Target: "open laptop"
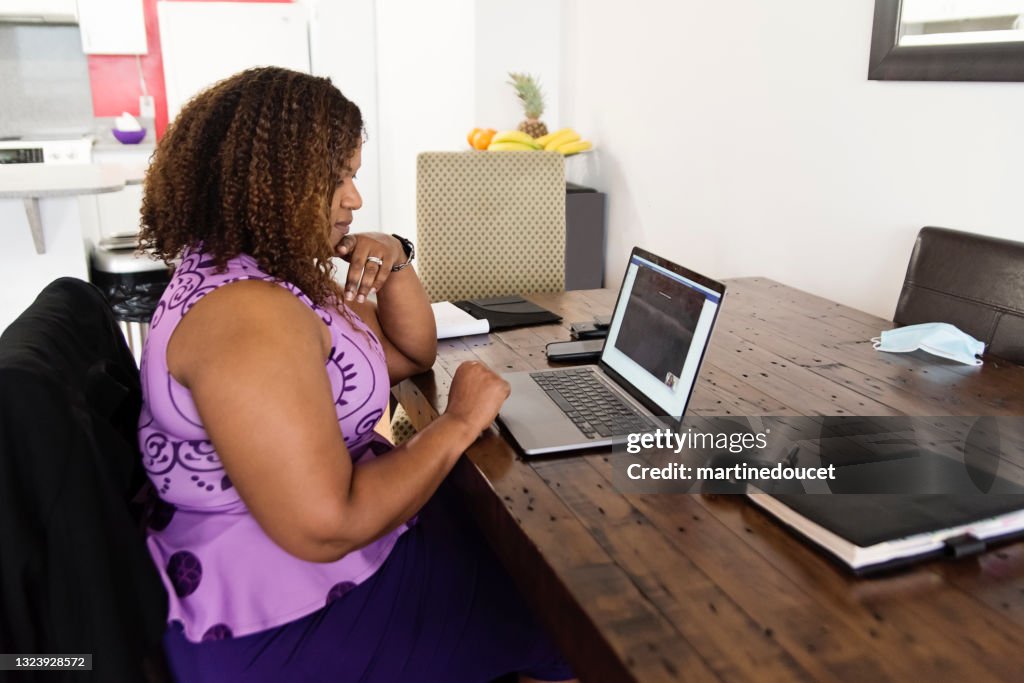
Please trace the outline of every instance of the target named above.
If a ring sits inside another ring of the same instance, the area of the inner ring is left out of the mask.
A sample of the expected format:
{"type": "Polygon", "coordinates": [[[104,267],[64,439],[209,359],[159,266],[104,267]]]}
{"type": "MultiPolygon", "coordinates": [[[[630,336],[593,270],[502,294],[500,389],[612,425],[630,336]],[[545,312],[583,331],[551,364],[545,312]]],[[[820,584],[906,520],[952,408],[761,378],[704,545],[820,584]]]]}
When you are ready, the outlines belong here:
{"type": "Polygon", "coordinates": [[[724,285],[639,248],[633,248],[599,363],[574,367],[503,374],[513,390],[497,417],[526,455],[539,455],[606,445],[627,434],[679,427],[693,389],[725,291],[724,285]]]}

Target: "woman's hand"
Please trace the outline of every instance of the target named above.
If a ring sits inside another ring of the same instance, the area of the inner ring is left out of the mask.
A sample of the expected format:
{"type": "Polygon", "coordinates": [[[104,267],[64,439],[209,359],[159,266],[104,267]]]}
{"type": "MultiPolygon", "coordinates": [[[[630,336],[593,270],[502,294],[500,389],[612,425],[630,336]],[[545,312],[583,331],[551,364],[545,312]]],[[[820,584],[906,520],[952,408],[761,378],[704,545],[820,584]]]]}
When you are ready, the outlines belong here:
{"type": "Polygon", "coordinates": [[[384,233],[362,232],[357,234],[348,234],[339,243],[336,252],[341,258],[350,264],[345,286],[345,300],[362,303],[370,294],[381,290],[392,272],[392,268],[397,264],[404,263],[406,259],[402,244],[394,237],[384,233]]]}
{"type": "Polygon", "coordinates": [[[510,385],[486,365],[477,361],[468,361],[461,364],[456,371],[451,384],[447,408],[445,414],[466,424],[477,434],[489,427],[496,417],[501,406],[510,394],[510,385]]]}

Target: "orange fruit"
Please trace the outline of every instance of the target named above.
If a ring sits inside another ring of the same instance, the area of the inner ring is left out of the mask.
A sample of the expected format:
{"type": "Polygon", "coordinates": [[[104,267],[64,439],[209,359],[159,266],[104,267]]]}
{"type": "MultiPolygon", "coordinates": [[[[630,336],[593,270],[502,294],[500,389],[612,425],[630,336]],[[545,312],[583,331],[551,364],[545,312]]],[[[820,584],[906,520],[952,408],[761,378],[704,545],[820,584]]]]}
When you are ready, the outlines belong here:
{"type": "Polygon", "coordinates": [[[476,134],[483,129],[477,128],[473,128],[467,136],[467,141],[472,148],[474,146],[473,139],[476,134]]]}
{"type": "Polygon", "coordinates": [[[478,150],[486,150],[497,131],[494,129],[482,129],[477,132],[474,135],[471,142],[471,146],[478,150]]]}

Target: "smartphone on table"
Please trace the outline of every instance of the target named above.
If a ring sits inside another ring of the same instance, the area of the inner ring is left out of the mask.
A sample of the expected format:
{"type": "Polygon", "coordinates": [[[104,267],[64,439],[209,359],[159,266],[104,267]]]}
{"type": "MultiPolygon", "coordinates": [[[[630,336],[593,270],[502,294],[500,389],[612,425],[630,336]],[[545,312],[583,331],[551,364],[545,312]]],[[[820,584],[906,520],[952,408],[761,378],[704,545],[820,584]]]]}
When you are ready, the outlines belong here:
{"type": "Polygon", "coordinates": [[[548,360],[558,362],[589,360],[595,360],[600,357],[604,344],[605,339],[588,339],[586,340],[552,342],[546,345],[546,355],[548,360]]]}

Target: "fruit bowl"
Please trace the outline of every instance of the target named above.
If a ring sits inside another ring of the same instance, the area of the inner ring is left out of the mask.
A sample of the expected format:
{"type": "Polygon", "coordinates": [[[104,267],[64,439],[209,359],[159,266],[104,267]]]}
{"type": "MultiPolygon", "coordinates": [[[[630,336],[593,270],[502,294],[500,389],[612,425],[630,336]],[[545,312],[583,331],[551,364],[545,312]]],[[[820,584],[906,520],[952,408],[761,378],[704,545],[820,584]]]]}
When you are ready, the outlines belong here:
{"type": "Polygon", "coordinates": [[[145,138],[146,132],[146,128],[142,128],[137,131],[124,131],[114,128],[112,131],[114,137],[123,144],[138,144],[145,138]]]}

